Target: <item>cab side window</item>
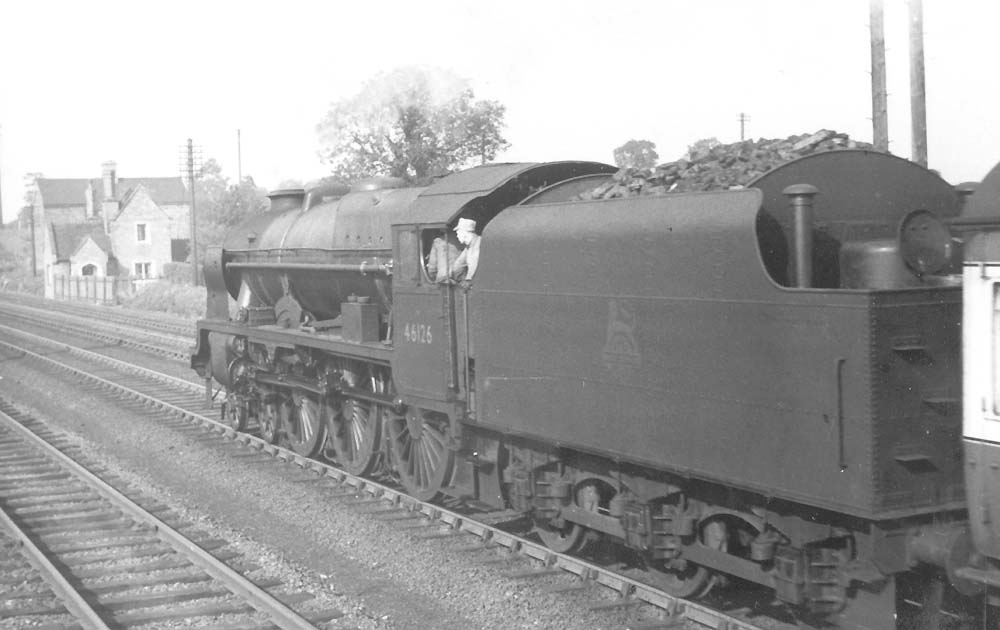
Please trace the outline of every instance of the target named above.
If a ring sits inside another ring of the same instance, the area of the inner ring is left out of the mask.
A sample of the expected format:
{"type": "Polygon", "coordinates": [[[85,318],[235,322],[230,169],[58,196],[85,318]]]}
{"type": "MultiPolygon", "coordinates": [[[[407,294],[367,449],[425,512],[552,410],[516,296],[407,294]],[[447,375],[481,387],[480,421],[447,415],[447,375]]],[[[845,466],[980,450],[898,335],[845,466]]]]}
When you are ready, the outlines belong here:
{"type": "Polygon", "coordinates": [[[396,249],[394,259],[394,280],[404,286],[413,286],[420,283],[420,246],[416,228],[408,227],[396,227],[396,249]]]}

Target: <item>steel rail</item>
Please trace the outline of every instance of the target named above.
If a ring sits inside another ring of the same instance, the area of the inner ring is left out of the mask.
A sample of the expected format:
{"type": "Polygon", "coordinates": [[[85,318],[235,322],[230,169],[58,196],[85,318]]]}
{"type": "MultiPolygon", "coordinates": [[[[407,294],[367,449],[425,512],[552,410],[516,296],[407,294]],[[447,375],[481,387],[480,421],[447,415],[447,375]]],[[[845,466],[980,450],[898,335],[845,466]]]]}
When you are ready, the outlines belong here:
{"type": "MultiPolygon", "coordinates": [[[[0,331],[5,331],[65,350],[71,354],[97,362],[102,363],[127,373],[142,375],[164,383],[194,391],[203,392],[204,386],[199,384],[152,370],[111,357],[62,342],[49,339],[41,335],[17,329],[0,323],[0,331]]],[[[34,354],[39,357],[44,357],[25,349],[8,344],[19,351],[34,354]]]]}
{"type": "MultiPolygon", "coordinates": [[[[73,587],[45,554],[17,524],[9,515],[2,505],[0,505],[0,524],[11,532],[29,563],[40,572],[44,581],[70,613],[79,621],[84,623],[92,630],[111,630],[108,626],[78,590],[73,587]]],[[[0,417],[10,420],[11,424],[21,428],[20,424],[1,412],[0,417]]]]}
{"type": "Polygon", "coordinates": [[[1,410],[0,417],[32,443],[69,470],[103,498],[137,521],[150,525],[162,540],[184,554],[185,558],[216,579],[260,612],[267,614],[275,625],[288,630],[317,630],[315,626],[248,579],[200,547],[167,523],[144,509],[83,466],[1,410]]]}
{"type": "MultiPolygon", "coordinates": [[[[1,345],[7,345],[33,358],[102,385],[119,391],[131,398],[145,401],[156,408],[169,410],[188,420],[202,425],[210,431],[224,436],[352,488],[357,493],[364,493],[395,507],[402,508],[447,525],[452,533],[465,533],[478,538],[487,546],[501,546],[515,553],[540,561],[546,568],[559,569],[579,577],[582,581],[601,585],[615,592],[624,600],[642,602],[665,612],[671,620],[688,620],[706,626],[731,630],[760,630],[759,626],[695,602],[673,596],[653,586],[576,557],[553,551],[541,544],[434,504],[419,501],[401,490],[365,478],[352,475],[332,465],[308,458],[249,434],[237,431],[231,427],[194,411],[161,400],[60,362],[49,356],[39,354],[0,340],[1,345]]],[[[45,342],[68,350],[74,354],[124,366],[128,372],[156,375],[160,381],[178,381],[187,389],[203,391],[200,386],[82,349],[27,333],[45,342]]],[[[15,328],[1,327],[19,333],[15,328]]]]}
{"type": "Polygon", "coordinates": [[[88,318],[96,316],[105,321],[112,321],[126,325],[137,326],[163,334],[174,335],[180,337],[188,337],[194,331],[194,321],[146,311],[137,311],[97,305],[86,302],[79,302],[48,300],[33,295],[0,292],[0,303],[41,310],[47,312],[58,312],[65,315],[88,318]]]}

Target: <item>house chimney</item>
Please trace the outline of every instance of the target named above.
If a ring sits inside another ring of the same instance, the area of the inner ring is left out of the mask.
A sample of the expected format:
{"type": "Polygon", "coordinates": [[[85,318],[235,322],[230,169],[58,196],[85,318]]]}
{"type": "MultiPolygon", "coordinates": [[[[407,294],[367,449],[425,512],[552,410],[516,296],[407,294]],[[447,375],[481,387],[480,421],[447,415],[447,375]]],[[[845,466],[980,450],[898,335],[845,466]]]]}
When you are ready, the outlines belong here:
{"type": "Polygon", "coordinates": [[[94,201],[93,181],[89,181],[85,192],[86,202],[86,218],[89,219],[96,217],[96,209],[94,201]]]}
{"type": "Polygon", "coordinates": [[[113,160],[102,163],[103,173],[103,177],[104,201],[117,200],[117,189],[116,164],[113,160]]]}
{"type": "Polygon", "coordinates": [[[109,234],[109,222],[114,220],[117,216],[120,205],[118,198],[117,191],[116,163],[112,161],[107,161],[102,164],[103,178],[103,199],[101,205],[101,210],[105,233],[109,234]]]}

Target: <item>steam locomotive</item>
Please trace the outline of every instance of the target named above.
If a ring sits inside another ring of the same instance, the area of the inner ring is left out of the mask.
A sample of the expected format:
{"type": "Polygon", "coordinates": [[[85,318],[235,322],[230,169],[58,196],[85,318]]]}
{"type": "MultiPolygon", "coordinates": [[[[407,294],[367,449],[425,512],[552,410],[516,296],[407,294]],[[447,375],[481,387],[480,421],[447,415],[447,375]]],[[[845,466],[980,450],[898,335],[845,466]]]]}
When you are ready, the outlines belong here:
{"type": "Polygon", "coordinates": [[[578,551],[602,537],[634,551],[678,596],[697,597],[728,581],[760,586],[803,616],[844,628],[894,629],[901,598],[923,602],[919,617],[933,627],[946,582],[966,615],[976,615],[1000,580],[993,558],[1000,558],[1000,403],[996,345],[1000,289],[1000,172],[995,169],[969,200],[932,171],[877,151],[839,150],[799,158],[763,174],[744,189],[585,201],[586,193],[609,181],[616,168],[592,162],[493,164],[455,173],[419,189],[385,177],[346,187],[282,190],[271,194],[271,210],[235,228],[206,262],[207,318],[200,321],[191,367],[225,388],[224,420],[309,456],[326,456],[354,475],[391,474],[414,496],[429,501],[446,495],[525,512],[546,544],[558,551],[578,551]],[[459,218],[474,219],[483,236],[476,276],[461,284],[435,282],[425,269],[434,239],[454,228],[459,218]],[[963,442],[963,333],[966,377],[963,442]],[[965,254],[965,321],[963,326],[963,243],[965,254]]]}

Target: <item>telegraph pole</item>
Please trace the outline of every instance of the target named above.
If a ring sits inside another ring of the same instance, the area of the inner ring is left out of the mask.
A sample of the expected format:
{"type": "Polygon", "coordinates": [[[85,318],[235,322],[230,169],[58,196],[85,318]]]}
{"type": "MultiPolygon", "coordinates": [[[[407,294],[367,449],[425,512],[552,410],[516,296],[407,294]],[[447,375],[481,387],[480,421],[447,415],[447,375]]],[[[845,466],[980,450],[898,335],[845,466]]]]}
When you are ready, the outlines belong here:
{"type": "Polygon", "coordinates": [[[241,154],[241,130],[237,128],[237,153],[238,173],[238,177],[237,186],[242,186],[242,177],[241,154]]]}
{"type": "MultiPolygon", "coordinates": [[[[2,168],[0,168],[0,226],[3,222],[3,215],[2,192],[2,168]]],[[[2,158],[2,125],[0,125],[0,158],[2,158]]],[[[2,166],[1,162],[0,166],[2,166]]]]}
{"type": "Polygon", "coordinates": [[[32,277],[37,277],[36,241],[34,205],[25,207],[25,209],[30,211],[30,227],[31,249],[31,257],[32,277]]]}
{"type": "Polygon", "coordinates": [[[870,19],[872,99],[873,142],[875,150],[887,152],[889,143],[888,130],[887,101],[883,4],[882,0],[870,0],[870,19]]]}
{"type": "Polygon", "coordinates": [[[199,148],[194,145],[192,139],[188,138],[186,147],[182,147],[181,170],[186,174],[190,187],[190,235],[189,239],[192,270],[192,284],[199,287],[200,281],[198,270],[199,265],[197,243],[196,199],[195,190],[196,168],[200,168],[200,164],[195,165],[200,159],[199,148]]]}
{"type": "Polygon", "coordinates": [[[745,140],[745,124],[750,121],[750,116],[742,112],[737,116],[740,123],[740,140],[743,141],[745,140]]]}
{"type": "Polygon", "coordinates": [[[909,0],[909,29],[911,112],[912,160],[924,167],[928,165],[927,150],[926,100],[923,43],[923,24],[922,0],[909,0]]]}

